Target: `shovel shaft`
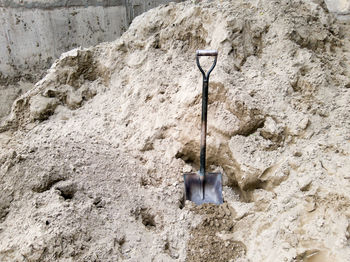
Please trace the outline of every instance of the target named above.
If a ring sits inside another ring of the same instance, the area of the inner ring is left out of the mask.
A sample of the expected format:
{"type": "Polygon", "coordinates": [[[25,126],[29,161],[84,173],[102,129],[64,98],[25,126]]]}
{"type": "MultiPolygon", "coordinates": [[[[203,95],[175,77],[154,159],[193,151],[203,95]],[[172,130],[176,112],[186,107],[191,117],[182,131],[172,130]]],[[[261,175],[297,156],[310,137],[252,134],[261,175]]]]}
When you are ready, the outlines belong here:
{"type": "Polygon", "coordinates": [[[207,124],[207,120],[208,102],[208,98],[209,78],[210,74],[216,65],[218,52],[215,50],[197,50],[196,55],[196,62],[198,67],[202,74],[203,78],[202,101],[202,107],[201,130],[201,134],[200,157],[200,172],[201,179],[204,183],[205,179],[206,167],[206,146],[207,124]],[[199,59],[200,56],[214,56],[214,61],[210,69],[205,73],[200,64],[199,59]]]}
{"type": "Polygon", "coordinates": [[[207,120],[208,100],[208,81],[205,79],[203,79],[202,101],[202,108],[201,129],[201,134],[200,155],[200,174],[201,176],[205,176],[206,168],[206,145],[207,125],[207,120]]]}
{"type": "Polygon", "coordinates": [[[202,101],[202,108],[201,129],[201,135],[200,156],[200,175],[201,191],[202,199],[206,198],[205,197],[205,187],[204,182],[205,184],[206,164],[206,144],[207,124],[207,119],[208,99],[208,81],[205,79],[203,79],[202,101]]]}

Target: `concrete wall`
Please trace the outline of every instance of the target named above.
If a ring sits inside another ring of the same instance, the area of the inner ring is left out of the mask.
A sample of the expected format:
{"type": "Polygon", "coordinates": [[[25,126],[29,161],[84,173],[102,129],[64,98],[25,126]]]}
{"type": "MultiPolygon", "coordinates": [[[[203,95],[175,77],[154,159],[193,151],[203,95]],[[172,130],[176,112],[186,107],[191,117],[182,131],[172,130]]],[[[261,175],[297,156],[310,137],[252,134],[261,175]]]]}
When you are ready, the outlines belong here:
{"type": "Polygon", "coordinates": [[[44,69],[48,68],[54,60],[62,53],[78,46],[88,47],[102,42],[114,40],[124,32],[134,17],[149,9],[161,4],[170,2],[170,0],[51,0],[37,0],[33,1],[17,0],[0,0],[0,84],[5,85],[23,78],[30,81],[35,81],[39,79],[44,69]]]}
{"type": "Polygon", "coordinates": [[[111,6],[107,7],[97,6],[89,6],[87,7],[78,7],[46,9],[8,8],[0,8],[0,21],[1,25],[0,32],[0,71],[6,76],[12,76],[39,73],[44,69],[49,67],[56,58],[62,53],[78,46],[91,46],[103,41],[110,41],[116,39],[127,28],[126,11],[125,6],[111,6]]]}

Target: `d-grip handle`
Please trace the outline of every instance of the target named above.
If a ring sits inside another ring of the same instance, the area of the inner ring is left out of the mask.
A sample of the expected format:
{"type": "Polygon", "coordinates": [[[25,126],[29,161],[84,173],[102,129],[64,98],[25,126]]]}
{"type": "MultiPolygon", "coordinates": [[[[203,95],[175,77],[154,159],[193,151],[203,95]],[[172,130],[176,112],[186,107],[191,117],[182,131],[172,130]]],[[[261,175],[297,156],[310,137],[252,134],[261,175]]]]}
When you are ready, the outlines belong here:
{"type": "Polygon", "coordinates": [[[217,60],[218,52],[217,50],[197,50],[196,53],[196,61],[197,65],[203,76],[203,81],[209,81],[209,76],[211,72],[214,68],[216,65],[217,60]],[[201,56],[214,56],[214,61],[211,67],[206,74],[200,65],[199,58],[201,56]]]}
{"type": "Polygon", "coordinates": [[[197,50],[196,53],[197,56],[216,56],[218,55],[218,51],[216,50],[197,50]]]}

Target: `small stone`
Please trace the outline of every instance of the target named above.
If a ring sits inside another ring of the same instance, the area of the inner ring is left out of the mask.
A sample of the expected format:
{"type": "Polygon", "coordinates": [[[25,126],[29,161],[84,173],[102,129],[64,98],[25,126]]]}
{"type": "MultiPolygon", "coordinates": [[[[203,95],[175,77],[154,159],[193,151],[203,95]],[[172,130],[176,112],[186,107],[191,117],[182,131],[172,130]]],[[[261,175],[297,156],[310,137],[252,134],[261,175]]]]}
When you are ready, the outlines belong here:
{"type": "Polygon", "coordinates": [[[100,196],[96,197],[93,201],[93,204],[96,205],[102,201],[102,198],[100,196]]]}
{"type": "Polygon", "coordinates": [[[217,227],[220,227],[220,224],[218,220],[216,218],[215,223],[216,228],[217,227]]]}
{"type": "Polygon", "coordinates": [[[312,180],[310,179],[305,179],[299,182],[301,192],[302,191],[308,191],[310,189],[312,182],[312,180]]]}
{"type": "Polygon", "coordinates": [[[305,130],[308,126],[310,123],[310,121],[308,117],[305,117],[299,122],[298,127],[300,130],[305,130]]]}
{"type": "Polygon", "coordinates": [[[306,204],[305,207],[305,208],[307,212],[311,212],[315,210],[316,208],[316,204],[314,202],[310,202],[306,204]]]}
{"type": "Polygon", "coordinates": [[[97,208],[102,208],[106,205],[106,201],[104,200],[101,201],[97,204],[96,205],[97,208]]]}
{"type": "Polygon", "coordinates": [[[191,166],[187,164],[183,167],[183,173],[190,173],[192,170],[192,166],[191,166]]]}
{"type": "Polygon", "coordinates": [[[301,157],[302,155],[303,154],[299,151],[296,151],[294,154],[295,157],[301,157]]]}

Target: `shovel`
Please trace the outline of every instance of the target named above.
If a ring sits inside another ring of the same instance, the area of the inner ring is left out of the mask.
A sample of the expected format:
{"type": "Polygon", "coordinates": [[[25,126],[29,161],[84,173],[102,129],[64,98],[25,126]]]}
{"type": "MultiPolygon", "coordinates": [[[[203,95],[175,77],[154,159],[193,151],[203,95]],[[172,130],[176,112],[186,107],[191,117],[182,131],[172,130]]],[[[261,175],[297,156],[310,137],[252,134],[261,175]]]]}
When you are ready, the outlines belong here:
{"type": "Polygon", "coordinates": [[[184,173],[185,195],[185,199],[193,202],[198,205],[205,203],[221,204],[223,203],[222,190],[222,173],[206,173],[206,145],[207,123],[208,95],[208,90],[209,76],[216,65],[218,53],[217,50],[197,50],[196,55],[196,63],[203,76],[202,106],[201,131],[200,160],[200,170],[196,173],[184,173]],[[211,67],[206,74],[200,65],[199,58],[201,56],[214,56],[214,61],[211,67]]]}

